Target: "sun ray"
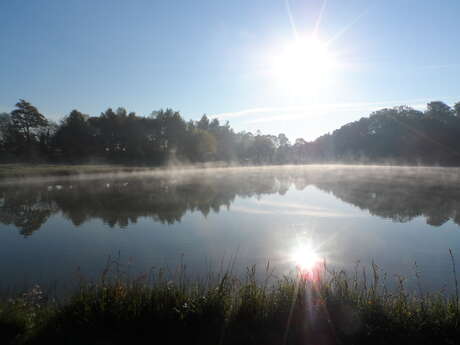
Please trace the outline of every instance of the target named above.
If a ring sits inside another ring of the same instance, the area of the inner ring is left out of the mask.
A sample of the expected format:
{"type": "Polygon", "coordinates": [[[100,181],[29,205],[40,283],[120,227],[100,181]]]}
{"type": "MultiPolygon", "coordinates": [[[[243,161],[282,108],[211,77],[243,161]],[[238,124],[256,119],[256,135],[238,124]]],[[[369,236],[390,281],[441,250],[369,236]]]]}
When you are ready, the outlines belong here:
{"type": "Polygon", "coordinates": [[[286,9],[291,27],[294,35],[295,40],[296,39],[298,38],[298,34],[295,23],[292,13],[290,5],[289,0],[285,0],[285,3],[286,9]]]}
{"type": "Polygon", "coordinates": [[[349,30],[358,22],[369,12],[370,8],[371,7],[368,7],[354,18],[350,23],[346,25],[340,30],[330,39],[325,43],[328,46],[332,44],[333,42],[337,40],[349,30]]]}
{"type": "Polygon", "coordinates": [[[313,35],[316,36],[319,30],[319,27],[321,23],[324,11],[326,7],[327,1],[328,0],[323,0],[323,2],[319,13],[317,19],[315,23],[315,26],[313,31],[313,35]]]}

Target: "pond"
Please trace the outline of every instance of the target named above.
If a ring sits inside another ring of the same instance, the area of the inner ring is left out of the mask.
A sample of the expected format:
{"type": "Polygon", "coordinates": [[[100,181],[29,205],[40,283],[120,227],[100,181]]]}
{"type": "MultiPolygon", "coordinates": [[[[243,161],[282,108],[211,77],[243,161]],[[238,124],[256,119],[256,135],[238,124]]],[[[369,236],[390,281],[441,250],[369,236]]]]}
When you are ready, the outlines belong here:
{"type": "Polygon", "coordinates": [[[358,264],[364,268],[375,262],[390,278],[397,274],[406,275],[408,284],[414,284],[416,270],[425,289],[432,290],[453,286],[452,264],[449,249],[460,259],[460,170],[453,168],[418,168],[350,166],[291,166],[287,167],[195,169],[171,170],[134,175],[106,175],[57,179],[25,180],[18,183],[4,181],[0,186],[0,272],[2,288],[19,289],[32,284],[68,286],[81,276],[91,279],[100,276],[110,256],[121,264],[123,271],[135,276],[154,267],[168,267],[172,270],[182,263],[190,274],[204,275],[211,270],[227,269],[231,264],[233,271],[242,272],[252,264],[263,270],[268,262],[278,275],[290,272],[311,260],[325,260],[328,266],[353,271],[358,264]]]}

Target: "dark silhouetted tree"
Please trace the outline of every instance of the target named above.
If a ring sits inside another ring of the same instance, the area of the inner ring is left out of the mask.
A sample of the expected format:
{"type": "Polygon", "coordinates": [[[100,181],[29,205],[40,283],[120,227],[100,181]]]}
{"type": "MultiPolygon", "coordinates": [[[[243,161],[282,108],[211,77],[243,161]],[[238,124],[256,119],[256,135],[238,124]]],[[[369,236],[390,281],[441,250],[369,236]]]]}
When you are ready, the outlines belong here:
{"type": "Polygon", "coordinates": [[[34,138],[36,131],[39,127],[46,126],[48,122],[44,116],[32,105],[28,102],[24,100],[20,100],[16,105],[16,109],[11,112],[11,120],[13,125],[23,134],[25,138],[27,143],[30,144],[34,138]]]}
{"type": "Polygon", "coordinates": [[[427,109],[425,113],[428,116],[438,119],[443,120],[453,115],[454,115],[454,113],[453,109],[444,103],[439,101],[432,101],[434,102],[429,102],[427,105],[427,109]]]}
{"type": "Polygon", "coordinates": [[[89,117],[88,115],[83,114],[77,110],[72,110],[70,114],[63,120],[55,135],[55,140],[56,144],[62,151],[67,158],[73,160],[82,160],[89,159],[94,154],[95,144],[94,140],[95,134],[95,130],[88,121],[89,117]]]}
{"type": "Polygon", "coordinates": [[[458,102],[454,104],[454,112],[456,116],[460,118],[460,102],[458,102]]]}

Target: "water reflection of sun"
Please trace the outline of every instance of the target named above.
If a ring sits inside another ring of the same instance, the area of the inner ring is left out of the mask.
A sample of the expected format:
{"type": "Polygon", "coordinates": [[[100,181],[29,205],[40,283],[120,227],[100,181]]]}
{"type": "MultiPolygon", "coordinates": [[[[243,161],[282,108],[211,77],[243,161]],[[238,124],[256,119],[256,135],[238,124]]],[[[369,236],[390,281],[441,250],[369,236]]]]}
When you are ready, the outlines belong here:
{"type": "Polygon", "coordinates": [[[291,251],[291,261],[295,264],[297,268],[303,272],[312,272],[320,263],[321,259],[317,251],[311,243],[303,243],[305,244],[300,244],[291,251]]]}

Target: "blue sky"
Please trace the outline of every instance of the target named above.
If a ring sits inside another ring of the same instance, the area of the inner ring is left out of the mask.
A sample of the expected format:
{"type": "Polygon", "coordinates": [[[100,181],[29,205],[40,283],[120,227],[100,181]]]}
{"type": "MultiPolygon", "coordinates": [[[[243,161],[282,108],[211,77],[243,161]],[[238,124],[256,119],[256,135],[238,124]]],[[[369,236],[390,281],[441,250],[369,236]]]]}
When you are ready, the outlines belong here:
{"type": "Polygon", "coordinates": [[[85,113],[96,115],[107,108],[122,106],[143,116],[160,108],[170,107],[180,111],[186,119],[197,119],[204,113],[229,121],[235,129],[275,134],[283,132],[293,139],[300,137],[310,140],[382,107],[404,104],[420,108],[428,101],[441,100],[449,104],[460,101],[460,40],[458,21],[460,1],[380,0],[289,0],[188,0],[128,1],[66,0],[16,1],[0,1],[0,111],[11,111],[19,98],[29,100],[47,117],[58,120],[75,108],[85,113]],[[320,86],[308,85],[308,90],[283,88],[269,73],[272,57],[295,38],[294,29],[300,37],[309,36],[316,27],[319,40],[328,43],[328,50],[339,64],[330,73],[332,81],[320,86]]]}

